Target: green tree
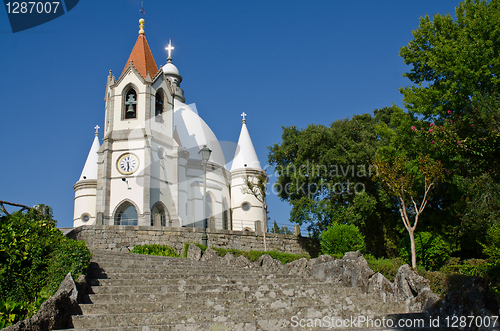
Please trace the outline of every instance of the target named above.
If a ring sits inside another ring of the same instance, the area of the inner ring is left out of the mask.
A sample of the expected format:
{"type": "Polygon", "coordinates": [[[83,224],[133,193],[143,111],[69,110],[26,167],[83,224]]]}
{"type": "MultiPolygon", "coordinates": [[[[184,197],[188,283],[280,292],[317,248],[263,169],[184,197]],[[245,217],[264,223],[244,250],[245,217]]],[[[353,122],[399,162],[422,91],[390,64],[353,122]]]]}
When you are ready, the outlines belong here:
{"type": "Polygon", "coordinates": [[[487,1],[483,0],[467,0],[460,3],[455,12],[458,19],[454,20],[449,14],[445,16],[436,14],[431,21],[428,15],[421,17],[419,27],[412,32],[414,39],[410,41],[408,45],[401,48],[400,53],[406,65],[411,65],[412,69],[403,75],[412,81],[415,85],[399,89],[404,97],[405,107],[411,111],[439,121],[443,120],[448,117],[448,110],[463,111],[468,108],[468,103],[500,89],[500,28],[498,24],[500,17],[500,0],[487,1]]]}
{"type": "Polygon", "coordinates": [[[368,250],[375,255],[386,255],[384,238],[392,232],[384,230],[393,227],[392,204],[391,198],[373,180],[372,161],[380,141],[375,128],[378,122],[386,122],[397,108],[395,106],[376,110],[373,117],[369,114],[356,115],[351,119],[334,120],[329,127],[321,125],[310,125],[304,129],[293,127],[283,127],[282,142],[270,147],[269,163],[274,166],[277,180],[273,189],[277,192],[279,197],[292,205],[290,221],[300,225],[309,224],[308,229],[316,238],[333,222],[353,224],[359,227],[366,237],[368,250]]]}
{"type": "Polygon", "coordinates": [[[385,185],[390,194],[396,197],[398,202],[398,209],[404,225],[409,235],[411,247],[412,267],[416,268],[415,232],[419,219],[429,200],[431,191],[443,177],[443,167],[439,161],[435,161],[426,156],[420,156],[416,160],[407,158],[402,154],[395,157],[385,158],[379,154],[375,161],[378,170],[377,179],[385,185]]]}
{"type": "MultiPolygon", "coordinates": [[[[498,217],[500,196],[499,186],[500,176],[500,132],[500,99],[499,95],[500,79],[500,29],[498,22],[500,15],[500,1],[467,0],[460,3],[456,10],[456,20],[449,15],[439,15],[421,17],[419,27],[413,31],[414,39],[400,49],[400,55],[411,68],[405,75],[414,85],[400,88],[405,106],[412,121],[406,126],[416,128],[415,132],[401,132],[403,139],[411,139],[419,136],[421,146],[429,147],[425,153],[442,162],[447,175],[441,192],[442,202],[431,204],[435,215],[448,213],[446,218],[439,218],[440,224],[446,223],[443,227],[450,241],[455,241],[463,258],[480,257],[482,248],[478,243],[485,240],[487,230],[498,217]],[[445,195],[449,197],[446,202],[445,195]]],[[[407,151],[412,149],[403,143],[407,151]]]]}

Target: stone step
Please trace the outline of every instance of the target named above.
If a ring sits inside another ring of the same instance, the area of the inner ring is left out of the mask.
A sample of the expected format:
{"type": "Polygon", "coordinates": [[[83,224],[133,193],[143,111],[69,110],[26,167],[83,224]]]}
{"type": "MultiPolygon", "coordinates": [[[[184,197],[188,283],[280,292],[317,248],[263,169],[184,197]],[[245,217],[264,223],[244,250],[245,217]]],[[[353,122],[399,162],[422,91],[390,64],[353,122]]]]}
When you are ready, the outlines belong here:
{"type": "Polygon", "coordinates": [[[374,317],[394,313],[400,310],[400,306],[381,305],[378,303],[367,304],[367,309],[360,308],[354,304],[348,305],[336,305],[327,307],[323,306],[274,308],[262,309],[257,308],[239,309],[230,309],[216,308],[208,309],[172,310],[165,312],[129,313],[120,314],[86,315],[82,315],[72,316],[72,321],[75,328],[118,327],[141,325],[188,324],[204,324],[222,322],[247,323],[262,320],[278,320],[290,322],[292,317],[295,316],[299,319],[304,318],[320,318],[324,316],[348,318],[361,315],[374,317]]]}
{"type": "MultiPolygon", "coordinates": [[[[189,300],[174,300],[170,298],[160,301],[149,301],[145,302],[137,301],[128,301],[120,303],[104,303],[82,304],[81,308],[84,315],[101,314],[133,313],[156,312],[167,312],[171,310],[196,310],[200,307],[204,307],[217,310],[224,309],[240,309],[257,308],[261,309],[278,308],[295,308],[300,307],[304,308],[317,305],[321,303],[326,306],[347,305],[353,301],[347,295],[347,300],[336,294],[334,295],[319,295],[314,298],[306,296],[300,297],[274,297],[241,299],[232,299],[232,300],[213,298],[206,298],[203,294],[197,297],[193,297],[189,300]]],[[[354,299],[354,301],[364,302],[366,308],[369,301],[373,304],[379,305],[377,298],[371,297],[367,299],[365,296],[364,300],[354,299]]],[[[388,306],[392,306],[404,309],[405,303],[387,303],[388,306]]]]}
{"type": "MultiPolygon", "coordinates": [[[[162,273],[167,274],[172,273],[180,276],[185,275],[208,274],[208,273],[221,274],[233,274],[237,273],[234,269],[222,268],[214,268],[214,269],[194,267],[190,268],[166,268],[162,269],[158,268],[153,268],[149,269],[119,268],[110,268],[106,267],[106,268],[90,270],[88,273],[89,277],[102,277],[108,274],[129,273],[143,274],[152,273],[162,273]]],[[[264,274],[262,273],[254,273],[257,274],[264,274]]]]}
{"type": "Polygon", "coordinates": [[[380,296],[363,294],[357,289],[340,287],[336,288],[323,288],[313,289],[309,288],[303,289],[285,289],[279,288],[266,290],[266,286],[262,286],[261,288],[255,291],[240,291],[226,292],[222,291],[206,292],[184,292],[162,293],[148,292],[144,293],[114,294],[97,294],[88,296],[89,302],[96,303],[118,303],[141,302],[160,302],[170,300],[176,302],[208,300],[216,302],[231,300],[245,300],[251,302],[255,300],[264,301],[272,301],[277,299],[294,298],[310,298],[317,301],[316,303],[329,304],[328,297],[337,298],[347,298],[346,303],[353,302],[363,304],[369,300],[380,301],[380,296]]]}
{"type": "Polygon", "coordinates": [[[201,284],[179,285],[139,285],[117,286],[91,286],[91,293],[96,294],[114,294],[137,293],[166,293],[189,292],[213,292],[236,291],[254,291],[265,292],[275,290],[282,290],[307,291],[312,293],[315,291],[328,291],[331,289],[335,290],[339,287],[330,283],[314,282],[308,282],[306,280],[299,282],[292,282],[256,284],[201,284]]]}
{"type": "Polygon", "coordinates": [[[227,277],[223,275],[209,275],[187,276],[170,277],[149,279],[149,275],[137,275],[133,278],[125,279],[92,279],[89,281],[91,286],[119,286],[154,285],[198,285],[221,284],[259,284],[276,283],[274,284],[285,283],[306,284],[310,282],[310,280],[289,276],[288,277],[281,275],[273,277],[255,275],[252,277],[238,277],[237,275],[227,277]]]}
{"type": "Polygon", "coordinates": [[[359,290],[341,286],[333,287],[301,290],[287,289],[271,289],[267,290],[264,286],[258,291],[241,291],[221,292],[217,291],[200,293],[201,292],[184,292],[162,293],[147,292],[145,293],[92,294],[88,296],[91,303],[117,303],[140,302],[153,302],[170,300],[174,301],[195,300],[201,299],[214,301],[233,300],[252,300],[256,299],[261,300],[268,300],[277,298],[300,297],[311,297],[312,299],[319,300],[325,296],[333,296],[346,297],[359,295],[359,290]]]}
{"type": "Polygon", "coordinates": [[[211,268],[222,267],[232,269],[239,269],[232,266],[219,263],[197,263],[193,261],[185,260],[188,262],[180,262],[158,261],[146,261],[134,262],[128,261],[124,262],[118,261],[112,261],[92,260],[89,269],[97,268],[101,268],[104,266],[110,268],[131,267],[140,269],[156,267],[161,268],[173,268],[171,267],[180,268],[189,268],[193,267],[206,268],[211,268]]]}
{"type": "Polygon", "coordinates": [[[151,279],[149,280],[158,279],[182,279],[186,280],[211,279],[216,279],[220,277],[240,279],[268,279],[270,280],[275,278],[292,279],[298,279],[298,277],[294,275],[284,274],[270,274],[253,271],[251,272],[227,272],[212,271],[208,272],[204,272],[200,274],[171,272],[166,273],[162,272],[138,272],[110,273],[95,273],[89,274],[89,279],[100,281],[101,280],[119,280],[142,279],[151,279]]]}
{"type": "MultiPolygon", "coordinates": [[[[141,273],[152,272],[161,272],[190,273],[194,273],[204,271],[208,271],[212,270],[218,272],[231,272],[233,273],[239,270],[236,268],[219,264],[211,266],[201,266],[196,264],[187,266],[179,266],[157,265],[144,266],[124,265],[110,265],[102,264],[98,265],[94,264],[89,267],[89,274],[100,273],[106,273],[135,272],[141,273]]],[[[239,269],[240,273],[241,272],[247,269],[239,269]]]]}

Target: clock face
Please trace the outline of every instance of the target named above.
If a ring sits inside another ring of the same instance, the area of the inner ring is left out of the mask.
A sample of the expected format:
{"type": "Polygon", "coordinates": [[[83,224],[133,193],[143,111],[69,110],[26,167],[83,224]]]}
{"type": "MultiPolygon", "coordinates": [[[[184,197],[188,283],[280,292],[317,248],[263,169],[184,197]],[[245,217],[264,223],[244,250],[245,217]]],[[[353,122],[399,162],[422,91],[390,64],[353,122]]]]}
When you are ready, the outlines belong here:
{"type": "Polygon", "coordinates": [[[123,154],[119,159],[117,164],[119,172],[126,175],[131,174],[137,169],[138,165],[138,160],[136,156],[131,154],[123,154]]]}

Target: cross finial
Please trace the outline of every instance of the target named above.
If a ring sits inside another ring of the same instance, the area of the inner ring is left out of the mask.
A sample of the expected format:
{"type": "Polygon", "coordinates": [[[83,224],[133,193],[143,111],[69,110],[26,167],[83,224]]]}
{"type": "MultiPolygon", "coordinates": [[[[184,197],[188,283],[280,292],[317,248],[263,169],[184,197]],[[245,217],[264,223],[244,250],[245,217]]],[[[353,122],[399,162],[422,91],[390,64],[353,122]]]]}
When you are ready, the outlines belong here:
{"type": "Polygon", "coordinates": [[[167,47],[165,49],[167,50],[168,54],[168,59],[172,60],[171,59],[171,52],[174,48],[171,44],[171,39],[169,39],[169,43],[167,47]]]}
{"type": "Polygon", "coordinates": [[[96,130],[95,133],[96,136],[100,135],[99,134],[98,129],[100,128],[97,124],[94,129],[96,130]]]}
{"type": "Polygon", "coordinates": [[[242,118],[242,123],[245,124],[246,123],[246,119],[245,116],[247,116],[247,115],[244,111],[241,115],[243,119],[242,118]]]}

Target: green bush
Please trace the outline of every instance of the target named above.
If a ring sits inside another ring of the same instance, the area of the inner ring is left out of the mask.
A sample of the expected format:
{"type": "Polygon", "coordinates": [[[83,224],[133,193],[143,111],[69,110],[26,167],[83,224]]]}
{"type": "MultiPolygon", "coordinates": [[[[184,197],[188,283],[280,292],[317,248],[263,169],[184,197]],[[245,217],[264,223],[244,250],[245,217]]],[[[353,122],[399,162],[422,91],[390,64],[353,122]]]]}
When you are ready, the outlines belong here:
{"type": "Polygon", "coordinates": [[[86,243],[82,241],[68,240],[62,240],[60,244],[55,249],[50,256],[47,272],[48,283],[47,286],[49,292],[55,292],[63,281],[68,272],[71,272],[74,278],[81,274],[85,274],[91,257],[90,251],[86,248],[86,243]]]}
{"type": "Polygon", "coordinates": [[[56,223],[52,218],[50,210],[48,215],[44,216],[34,209],[24,212],[15,212],[10,215],[0,214],[0,299],[0,324],[6,326],[11,324],[13,319],[18,320],[28,317],[35,313],[44,300],[53,295],[68,272],[70,272],[75,276],[85,272],[90,262],[90,253],[84,242],[75,241],[66,237],[55,227],[56,223]]]}
{"type": "Polygon", "coordinates": [[[486,239],[486,244],[481,244],[483,247],[483,253],[487,255],[490,259],[493,264],[498,265],[500,264],[500,222],[498,222],[488,229],[486,239]]]}
{"type": "Polygon", "coordinates": [[[403,260],[399,258],[395,258],[391,259],[381,258],[377,259],[371,255],[367,254],[365,257],[371,269],[375,272],[379,272],[392,282],[394,280],[398,270],[400,266],[404,264],[403,260]]]}
{"type": "MultiPolygon", "coordinates": [[[[439,234],[430,232],[417,232],[415,235],[415,247],[417,262],[417,264],[424,267],[428,270],[439,270],[446,262],[450,256],[451,250],[450,246],[439,234]]],[[[400,256],[406,263],[411,264],[411,252],[409,235],[404,238],[401,242],[400,251],[400,256]]]]}
{"type": "Polygon", "coordinates": [[[138,245],[133,248],[131,252],[132,253],[150,255],[162,256],[173,257],[179,257],[179,254],[176,253],[175,249],[166,245],[159,245],[155,244],[151,245],[143,244],[145,245],[138,245]]]}
{"type": "Polygon", "coordinates": [[[364,237],[357,226],[350,224],[346,224],[332,223],[327,229],[327,230],[321,233],[321,252],[324,254],[345,254],[346,252],[359,250],[364,252],[365,246],[364,237]]]}

